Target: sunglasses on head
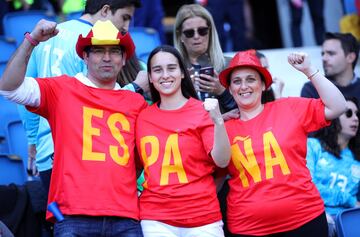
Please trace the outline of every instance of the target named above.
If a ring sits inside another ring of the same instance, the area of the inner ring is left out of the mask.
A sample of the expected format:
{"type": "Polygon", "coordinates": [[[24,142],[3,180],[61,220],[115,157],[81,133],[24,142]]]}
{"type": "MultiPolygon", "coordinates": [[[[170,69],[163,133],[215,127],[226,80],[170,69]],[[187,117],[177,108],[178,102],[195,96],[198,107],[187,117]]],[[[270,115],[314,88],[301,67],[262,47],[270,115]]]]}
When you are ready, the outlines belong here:
{"type": "Polygon", "coordinates": [[[354,114],[359,118],[360,118],[359,115],[360,117],[360,113],[358,110],[356,113],[351,109],[347,109],[345,113],[345,114],[347,118],[351,118],[354,114]]]}
{"type": "Polygon", "coordinates": [[[197,32],[200,36],[204,36],[208,34],[209,30],[209,27],[200,27],[196,29],[191,29],[185,30],[182,32],[185,36],[186,38],[190,38],[194,37],[195,33],[195,30],[197,30],[197,32]]]}

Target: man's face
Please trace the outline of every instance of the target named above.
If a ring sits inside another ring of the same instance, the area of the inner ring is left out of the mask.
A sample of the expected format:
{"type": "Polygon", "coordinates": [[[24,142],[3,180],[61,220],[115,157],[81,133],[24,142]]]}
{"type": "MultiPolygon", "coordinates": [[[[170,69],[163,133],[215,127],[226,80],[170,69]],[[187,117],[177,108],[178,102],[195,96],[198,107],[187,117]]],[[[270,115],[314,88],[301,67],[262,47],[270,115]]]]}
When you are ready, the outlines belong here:
{"type": "Polygon", "coordinates": [[[88,69],[88,78],[96,85],[101,88],[113,88],[118,74],[122,68],[124,64],[126,59],[126,55],[119,46],[114,46],[108,45],[106,46],[94,46],[90,48],[89,54],[84,52],[84,60],[87,65],[88,69]]]}
{"type": "Polygon", "coordinates": [[[127,32],[128,31],[130,22],[134,14],[135,8],[134,6],[126,6],[128,7],[120,8],[113,14],[112,14],[110,10],[109,13],[106,17],[106,20],[110,20],[120,32],[126,31],[127,32]]]}
{"type": "Polygon", "coordinates": [[[341,42],[339,40],[335,39],[328,39],[330,40],[325,40],[322,46],[322,57],[323,67],[325,74],[325,76],[330,77],[335,77],[340,74],[341,74],[350,67],[351,68],[352,68],[352,64],[348,59],[344,51],[341,46],[341,42]]]}

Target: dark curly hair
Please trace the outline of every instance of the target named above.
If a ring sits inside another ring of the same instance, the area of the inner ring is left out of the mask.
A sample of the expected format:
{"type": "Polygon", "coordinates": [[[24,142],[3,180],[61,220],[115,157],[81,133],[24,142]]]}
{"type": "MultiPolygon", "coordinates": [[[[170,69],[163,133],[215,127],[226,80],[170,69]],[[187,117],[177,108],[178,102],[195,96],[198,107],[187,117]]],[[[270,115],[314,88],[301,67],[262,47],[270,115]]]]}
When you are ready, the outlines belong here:
{"type": "MultiPolygon", "coordinates": [[[[314,137],[319,139],[322,146],[326,151],[334,155],[336,158],[341,159],[340,155],[341,149],[338,143],[337,138],[338,140],[338,135],[341,131],[342,129],[339,118],[332,120],[332,124],[330,126],[323,128],[315,133],[314,137]]],[[[350,140],[348,146],[349,148],[353,153],[356,160],[360,161],[360,128],[358,128],[356,135],[352,138],[350,140]]],[[[346,101],[352,101],[356,106],[359,110],[359,105],[357,99],[353,97],[349,97],[351,98],[346,98],[346,101]]]]}

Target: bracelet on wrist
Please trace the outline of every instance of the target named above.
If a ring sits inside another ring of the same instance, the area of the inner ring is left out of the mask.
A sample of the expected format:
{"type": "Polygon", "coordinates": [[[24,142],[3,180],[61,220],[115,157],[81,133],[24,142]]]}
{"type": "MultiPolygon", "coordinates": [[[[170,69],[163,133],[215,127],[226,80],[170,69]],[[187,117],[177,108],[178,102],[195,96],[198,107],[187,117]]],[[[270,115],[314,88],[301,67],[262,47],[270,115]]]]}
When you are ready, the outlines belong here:
{"type": "Polygon", "coordinates": [[[40,43],[39,42],[33,38],[31,36],[29,32],[26,32],[24,35],[26,39],[30,42],[31,45],[36,46],[40,43]]]}
{"type": "Polygon", "coordinates": [[[312,80],[314,76],[318,73],[319,73],[319,69],[317,69],[316,72],[315,72],[309,76],[308,77],[309,80],[312,80]]]}

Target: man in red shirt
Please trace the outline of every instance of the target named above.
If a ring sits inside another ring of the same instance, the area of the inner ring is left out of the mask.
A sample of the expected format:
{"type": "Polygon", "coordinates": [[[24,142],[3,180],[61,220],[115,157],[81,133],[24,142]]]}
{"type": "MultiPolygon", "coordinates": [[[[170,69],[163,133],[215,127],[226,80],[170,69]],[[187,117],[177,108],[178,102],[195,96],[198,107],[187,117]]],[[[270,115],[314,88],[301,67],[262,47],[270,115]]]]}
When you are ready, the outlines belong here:
{"type": "MultiPolygon", "coordinates": [[[[15,102],[26,105],[29,110],[46,118],[49,122],[53,135],[55,155],[48,202],[56,202],[65,219],[55,224],[55,236],[94,236],[103,233],[110,236],[143,236],[138,220],[139,216],[134,155],[135,138],[134,133],[135,120],[142,109],[147,105],[142,96],[132,92],[123,90],[115,81],[125,62],[134,54],[135,47],[129,33],[121,34],[110,21],[97,21],[87,36],[79,36],[76,46],[76,52],[84,61],[88,69],[87,76],[80,73],[73,77],[63,75],[58,77],[37,79],[28,77],[24,78],[26,68],[31,52],[38,43],[45,41],[57,34],[56,23],[40,20],[31,33],[27,33],[24,40],[10,61],[0,81],[0,94],[15,102]]],[[[54,220],[52,213],[47,213],[47,220],[54,220]]]]}

